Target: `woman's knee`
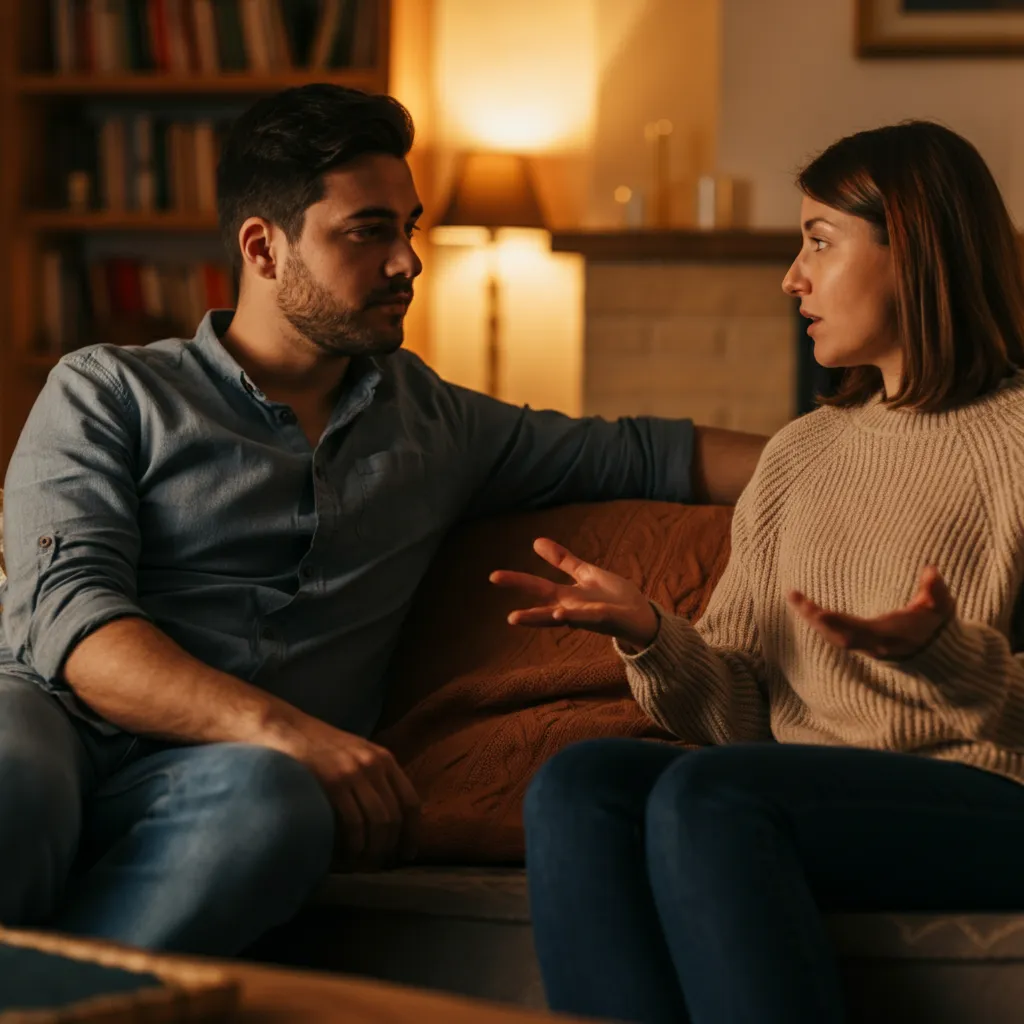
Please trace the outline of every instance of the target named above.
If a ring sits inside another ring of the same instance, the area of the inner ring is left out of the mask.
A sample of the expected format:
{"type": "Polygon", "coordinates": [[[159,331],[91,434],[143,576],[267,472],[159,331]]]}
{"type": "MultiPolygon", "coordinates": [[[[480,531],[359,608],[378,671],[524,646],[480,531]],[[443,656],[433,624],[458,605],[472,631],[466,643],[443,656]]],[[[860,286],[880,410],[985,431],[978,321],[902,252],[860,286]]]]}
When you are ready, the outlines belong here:
{"type": "Polygon", "coordinates": [[[772,748],[767,744],[745,744],[704,748],[693,752],[669,767],[660,777],[652,789],[647,804],[647,828],[649,837],[666,836],[681,828],[699,835],[727,815],[731,818],[767,813],[774,804],[776,773],[771,770],[772,748]]]}
{"type": "Polygon", "coordinates": [[[528,828],[535,823],[557,820],[569,811],[577,811],[591,804],[613,806],[617,804],[632,805],[644,799],[659,775],[683,753],[679,748],[649,741],[617,738],[584,741],[565,748],[542,765],[531,782],[524,803],[524,819],[528,828]]]}

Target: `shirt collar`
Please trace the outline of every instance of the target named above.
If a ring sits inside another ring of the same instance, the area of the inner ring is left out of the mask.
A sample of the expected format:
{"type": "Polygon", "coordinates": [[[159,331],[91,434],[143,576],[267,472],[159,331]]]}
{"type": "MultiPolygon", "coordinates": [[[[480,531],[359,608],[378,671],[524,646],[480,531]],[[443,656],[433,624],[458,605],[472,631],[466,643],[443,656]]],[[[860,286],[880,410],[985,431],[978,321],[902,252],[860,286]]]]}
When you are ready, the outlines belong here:
{"type": "MultiPolygon", "coordinates": [[[[229,328],[235,312],[231,309],[215,309],[207,312],[198,326],[196,334],[191,342],[201,354],[205,362],[220,376],[249,395],[265,401],[266,397],[256,386],[219,340],[229,328]]],[[[342,391],[342,396],[358,393],[368,402],[382,378],[382,366],[376,358],[369,356],[354,356],[351,360],[342,391]]]]}

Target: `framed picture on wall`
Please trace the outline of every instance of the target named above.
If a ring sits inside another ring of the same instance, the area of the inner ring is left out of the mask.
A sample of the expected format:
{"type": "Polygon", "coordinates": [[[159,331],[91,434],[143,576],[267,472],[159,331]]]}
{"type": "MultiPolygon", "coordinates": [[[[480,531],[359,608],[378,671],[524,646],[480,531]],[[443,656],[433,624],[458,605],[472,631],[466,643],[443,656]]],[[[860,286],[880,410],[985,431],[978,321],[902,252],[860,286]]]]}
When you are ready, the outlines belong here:
{"type": "Polygon", "coordinates": [[[856,0],[858,54],[867,57],[906,57],[987,55],[1024,56],[1024,0],[856,0]]]}

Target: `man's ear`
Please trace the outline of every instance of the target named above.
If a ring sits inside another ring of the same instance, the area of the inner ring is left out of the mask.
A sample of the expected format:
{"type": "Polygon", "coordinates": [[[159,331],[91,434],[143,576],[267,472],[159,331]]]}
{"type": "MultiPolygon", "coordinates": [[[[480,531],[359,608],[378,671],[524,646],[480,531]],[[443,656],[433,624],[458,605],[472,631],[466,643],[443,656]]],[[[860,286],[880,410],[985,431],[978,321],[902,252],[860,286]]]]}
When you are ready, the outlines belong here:
{"type": "Polygon", "coordinates": [[[277,279],[287,248],[287,242],[282,231],[265,218],[251,217],[244,221],[239,230],[238,241],[243,263],[258,277],[267,280],[277,279]]]}

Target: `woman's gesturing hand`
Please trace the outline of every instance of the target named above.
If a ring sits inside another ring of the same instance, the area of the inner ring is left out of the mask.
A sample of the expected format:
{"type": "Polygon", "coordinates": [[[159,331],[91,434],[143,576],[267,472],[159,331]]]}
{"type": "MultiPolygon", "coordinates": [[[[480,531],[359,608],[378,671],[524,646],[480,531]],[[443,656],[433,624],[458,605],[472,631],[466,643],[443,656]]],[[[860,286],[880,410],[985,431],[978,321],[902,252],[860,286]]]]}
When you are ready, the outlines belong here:
{"type": "Polygon", "coordinates": [[[799,592],[790,592],[789,601],[794,610],[829,642],[842,649],[862,651],[875,658],[893,660],[909,658],[925,649],[955,612],[955,601],[935,568],[925,568],[921,575],[917,592],[910,602],[902,608],[870,619],[825,610],[799,592]]]}
{"type": "Polygon", "coordinates": [[[531,607],[513,612],[507,617],[510,624],[537,627],[567,626],[612,636],[636,649],[644,649],[652,643],[658,633],[659,619],[647,599],[633,583],[615,574],[583,561],[552,540],[541,538],[534,542],[534,549],[540,557],[572,578],[573,584],[558,584],[532,574],[502,570],[491,573],[490,580],[497,585],[523,590],[537,602],[531,607]]]}

